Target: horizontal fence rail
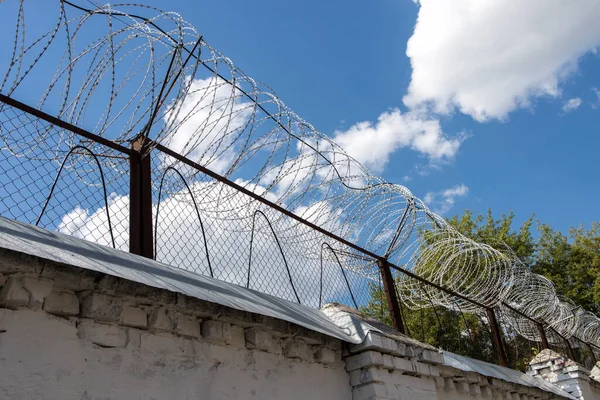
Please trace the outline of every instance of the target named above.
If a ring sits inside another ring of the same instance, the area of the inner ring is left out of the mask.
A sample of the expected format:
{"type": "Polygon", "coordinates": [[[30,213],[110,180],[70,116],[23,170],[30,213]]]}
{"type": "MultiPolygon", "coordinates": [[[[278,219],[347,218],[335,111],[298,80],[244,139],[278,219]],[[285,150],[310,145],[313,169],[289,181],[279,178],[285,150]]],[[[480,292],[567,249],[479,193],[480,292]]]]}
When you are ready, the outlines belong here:
{"type": "MultiPolygon", "coordinates": [[[[477,243],[456,231],[403,186],[391,184],[373,176],[332,141],[293,113],[270,89],[242,73],[230,60],[208,45],[198,33],[178,15],[145,8],[117,10],[107,6],[92,10],[62,0],[42,5],[58,16],[45,35],[29,39],[21,28],[4,34],[16,38],[0,87],[0,215],[99,243],[315,308],[334,302],[348,305],[415,338],[453,352],[522,370],[540,349],[550,348],[588,366],[600,358],[600,319],[557,295],[552,282],[531,272],[504,244],[477,243]],[[18,100],[37,98],[35,106],[18,100]]],[[[18,27],[25,26],[25,1],[0,4],[0,21],[14,16],[18,27]]]]}

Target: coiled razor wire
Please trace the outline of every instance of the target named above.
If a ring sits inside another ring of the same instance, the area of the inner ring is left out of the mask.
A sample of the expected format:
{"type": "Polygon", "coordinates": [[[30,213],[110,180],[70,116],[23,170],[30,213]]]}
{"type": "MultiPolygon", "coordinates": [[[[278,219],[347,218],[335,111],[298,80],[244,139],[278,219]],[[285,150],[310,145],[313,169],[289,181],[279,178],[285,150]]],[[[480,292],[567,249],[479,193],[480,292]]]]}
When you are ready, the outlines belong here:
{"type": "MultiPolygon", "coordinates": [[[[0,94],[26,100],[40,110],[117,143],[126,144],[144,136],[217,173],[330,232],[487,308],[500,307],[513,329],[528,340],[541,341],[537,326],[529,318],[545,323],[562,338],[576,337],[600,346],[600,322],[595,315],[558,296],[552,282],[532,272],[508,249],[477,242],[459,233],[406,188],[372,175],[329,137],[315,129],[286,106],[269,87],[244,74],[231,60],[206,43],[200,33],[177,13],[128,4],[98,6],[60,1],[36,2],[8,0],[0,4],[1,28],[6,47],[0,60],[0,94]],[[33,6],[44,19],[27,22],[33,6]]],[[[356,304],[365,302],[355,296],[357,275],[376,284],[380,283],[376,260],[330,239],[189,166],[150,147],[153,163],[153,183],[161,192],[154,210],[157,216],[155,229],[157,259],[175,264],[198,265],[195,270],[264,291],[292,284],[291,290],[280,296],[318,307],[327,295],[323,280],[342,272],[339,290],[356,304]],[[288,272],[262,271],[273,275],[271,282],[251,282],[261,261],[280,264],[283,258],[288,272]],[[226,257],[227,251],[234,251],[240,263],[226,257]],[[268,223],[253,224],[257,214],[268,223]],[[177,177],[167,179],[169,169],[177,171],[177,177]],[[320,287],[313,279],[320,276],[320,287]]],[[[3,157],[61,165],[63,159],[81,187],[98,186],[85,177],[95,166],[80,162],[85,155],[64,159],[69,149],[83,145],[91,154],[100,155],[107,173],[104,189],[111,188],[110,214],[100,206],[91,213],[66,212],[50,225],[57,229],[106,244],[88,225],[106,231],[103,214],[114,216],[109,228],[117,247],[125,250],[128,242],[127,194],[119,191],[128,167],[119,156],[110,155],[101,144],[83,140],[76,134],[24,116],[13,115],[4,102],[0,107],[0,144],[3,157]]],[[[401,274],[396,277],[403,305],[413,310],[439,306],[480,314],[481,307],[401,274]]],[[[17,217],[27,220],[29,213],[23,210],[17,217]]],[[[16,212],[3,209],[3,215],[16,216],[16,212]]],[[[364,285],[357,290],[368,292],[364,285]]]]}

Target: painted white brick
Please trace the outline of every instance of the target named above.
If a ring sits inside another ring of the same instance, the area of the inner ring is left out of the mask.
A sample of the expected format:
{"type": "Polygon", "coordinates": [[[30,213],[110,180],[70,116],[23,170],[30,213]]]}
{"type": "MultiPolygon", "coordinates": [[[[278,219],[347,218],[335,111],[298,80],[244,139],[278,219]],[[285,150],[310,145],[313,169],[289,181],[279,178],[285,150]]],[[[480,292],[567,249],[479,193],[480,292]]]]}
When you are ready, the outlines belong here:
{"type": "Polygon", "coordinates": [[[83,317],[105,322],[118,322],[120,319],[123,305],[121,299],[116,297],[97,293],[92,293],[85,297],[84,297],[81,303],[81,313],[83,317]]]}
{"type": "Polygon", "coordinates": [[[362,385],[361,376],[362,371],[361,369],[357,369],[348,373],[350,382],[350,385],[353,387],[362,385]]]}
{"type": "Polygon", "coordinates": [[[352,400],[371,400],[384,399],[388,398],[388,391],[385,385],[381,383],[372,384],[363,386],[353,389],[352,394],[352,400]]]}
{"type": "Polygon", "coordinates": [[[128,339],[126,328],[114,325],[99,323],[89,320],[80,320],[78,327],[78,338],[89,341],[102,347],[126,347],[128,339]]]}
{"type": "Polygon", "coordinates": [[[283,353],[283,348],[282,339],[277,337],[271,336],[272,338],[270,342],[270,344],[267,351],[274,354],[278,355],[282,355],[283,353]]]}
{"type": "Polygon", "coordinates": [[[323,347],[319,347],[321,348],[318,348],[315,354],[316,354],[316,361],[327,365],[335,363],[337,361],[337,357],[336,352],[328,348],[323,347]]]}
{"type": "Polygon", "coordinates": [[[481,389],[479,385],[474,383],[469,385],[469,391],[472,396],[476,396],[481,394],[481,389]]]}
{"type": "Polygon", "coordinates": [[[177,321],[177,326],[176,330],[179,335],[190,337],[197,338],[201,337],[200,325],[200,321],[197,317],[189,315],[179,314],[177,321]]]}
{"type": "Polygon", "coordinates": [[[490,389],[487,387],[480,387],[481,396],[484,397],[490,397],[492,395],[490,389]]]}
{"type": "Polygon", "coordinates": [[[79,314],[80,309],[79,298],[73,293],[62,291],[53,290],[45,299],[42,309],[48,313],[60,316],[75,316],[79,314]]]}
{"type": "Polygon", "coordinates": [[[283,353],[285,357],[300,359],[305,361],[314,362],[314,353],[311,347],[304,341],[299,339],[295,339],[288,342],[283,349],[283,353]]]}
{"type": "Polygon", "coordinates": [[[391,355],[387,354],[383,354],[382,356],[383,360],[383,366],[388,369],[393,369],[395,368],[394,361],[394,357],[391,355]]]}
{"type": "Polygon", "coordinates": [[[273,339],[271,333],[255,328],[249,328],[245,330],[246,347],[250,349],[258,349],[264,351],[268,351],[272,346],[272,341],[273,339]]]}
{"type": "Polygon", "coordinates": [[[138,328],[147,328],[148,324],[148,316],[147,311],[141,308],[128,305],[123,307],[121,318],[121,324],[127,326],[138,328]]]}
{"type": "Polygon", "coordinates": [[[229,324],[230,335],[227,341],[227,344],[235,347],[242,348],[246,347],[246,342],[244,328],[237,325],[229,324]]]}
{"type": "Polygon", "coordinates": [[[20,279],[14,277],[10,277],[0,292],[0,305],[5,306],[9,308],[14,308],[27,306],[29,303],[30,293],[24,288],[20,279]]]}
{"type": "Polygon", "coordinates": [[[204,339],[209,342],[220,344],[226,344],[226,339],[224,336],[223,322],[214,320],[207,320],[202,322],[202,335],[204,339]]]}
{"type": "Polygon", "coordinates": [[[176,311],[169,309],[165,307],[160,307],[153,310],[151,314],[149,319],[148,326],[151,329],[161,331],[171,332],[176,329],[177,318],[176,311]]]}
{"type": "Polygon", "coordinates": [[[96,284],[95,280],[100,274],[96,272],[83,269],[78,269],[76,274],[71,267],[54,266],[50,268],[44,268],[41,273],[40,277],[54,281],[54,287],[57,288],[78,292],[88,290],[93,290],[96,284]]]}
{"type": "Polygon", "coordinates": [[[367,351],[345,358],[346,367],[346,371],[350,371],[375,365],[378,366],[383,366],[383,358],[381,353],[373,351],[367,351]]]}
{"type": "Polygon", "coordinates": [[[437,351],[426,349],[424,349],[418,357],[419,360],[426,363],[433,364],[442,364],[443,362],[443,356],[437,351]]]}
{"type": "Polygon", "coordinates": [[[413,370],[413,363],[411,360],[404,358],[397,357],[393,357],[394,367],[395,369],[403,371],[412,372],[413,370]]]}

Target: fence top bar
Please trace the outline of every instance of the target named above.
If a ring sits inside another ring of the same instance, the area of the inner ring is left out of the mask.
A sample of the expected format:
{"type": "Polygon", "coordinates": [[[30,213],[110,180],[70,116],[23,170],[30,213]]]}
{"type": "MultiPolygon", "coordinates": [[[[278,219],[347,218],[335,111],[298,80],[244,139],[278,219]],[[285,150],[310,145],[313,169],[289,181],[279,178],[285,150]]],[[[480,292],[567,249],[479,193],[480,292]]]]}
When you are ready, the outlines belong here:
{"type": "Polygon", "coordinates": [[[112,149],[128,155],[131,155],[131,150],[108,139],[92,133],[44,112],[38,109],[34,108],[15,99],[0,93],[0,101],[29,114],[84,137],[101,144],[112,149]]]}
{"type": "Polygon", "coordinates": [[[219,174],[216,173],[181,155],[159,143],[150,139],[153,146],[158,150],[165,153],[174,158],[194,168],[218,181],[227,185],[278,211],[291,218],[327,236],[352,248],[371,257],[375,260],[383,260],[383,257],[380,256],[332,233],[322,228],[317,225],[306,220],[277,204],[246,188],[233,182],[219,174]]]}
{"type": "Polygon", "coordinates": [[[482,304],[425,279],[405,269],[391,263],[381,256],[361,247],[326,230],[313,223],[309,222],[277,204],[270,201],[248,189],[235,183],[220,175],[194,162],[159,143],[151,141],[153,146],[158,150],[167,154],[172,157],[229,186],[278,211],[291,218],[329,237],[377,260],[387,263],[392,268],[415,279],[432,286],[451,295],[462,299],[485,309],[490,308],[482,304]]]}

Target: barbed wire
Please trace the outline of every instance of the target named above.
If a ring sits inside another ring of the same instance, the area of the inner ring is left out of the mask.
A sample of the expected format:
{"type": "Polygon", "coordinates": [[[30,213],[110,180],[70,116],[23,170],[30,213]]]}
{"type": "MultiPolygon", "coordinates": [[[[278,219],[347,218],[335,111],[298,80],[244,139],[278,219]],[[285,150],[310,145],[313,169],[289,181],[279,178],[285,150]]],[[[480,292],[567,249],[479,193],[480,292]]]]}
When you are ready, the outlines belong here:
{"type": "MultiPolygon", "coordinates": [[[[244,74],[232,61],[205,42],[201,34],[178,14],[132,4],[105,5],[89,9],[66,1],[36,3],[46,17],[28,25],[25,0],[2,3],[3,38],[14,37],[9,56],[0,61],[0,94],[33,102],[36,108],[123,146],[142,137],[149,140],[148,154],[152,155],[154,210],[154,252],[157,259],[313,306],[320,306],[332,291],[357,307],[368,302],[370,285],[381,287],[380,274],[373,254],[453,293],[397,273],[396,288],[405,307],[415,310],[438,307],[481,315],[483,308],[500,308],[508,324],[526,340],[542,341],[536,320],[550,327],[549,342],[572,337],[600,346],[600,319],[558,295],[551,281],[530,271],[507,246],[469,240],[432,211],[405,186],[389,183],[371,174],[336,143],[288,108],[272,89],[244,74]],[[160,144],[331,233],[370,252],[363,254],[248,196],[157,149],[160,144]],[[267,273],[271,280],[256,280],[267,273]],[[286,266],[275,272],[273,265],[286,266]]],[[[1,103],[0,138],[4,176],[14,183],[1,208],[2,214],[29,221],[42,202],[38,200],[16,205],[27,196],[24,185],[14,182],[22,171],[40,186],[29,196],[51,200],[45,191],[48,179],[34,175],[64,167],[73,192],[41,225],[126,250],[128,239],[127,158],[78,134],[17,111],[1,103]],[[101,176],[104,202],[86,200],[98,188],[98,172],[101,176]],[[84,160],[87,153],[102,159],[102,168],[84,160]],[[86,148],[86,152],[68,157],[76,148],[86,148]]]]}

